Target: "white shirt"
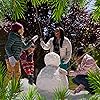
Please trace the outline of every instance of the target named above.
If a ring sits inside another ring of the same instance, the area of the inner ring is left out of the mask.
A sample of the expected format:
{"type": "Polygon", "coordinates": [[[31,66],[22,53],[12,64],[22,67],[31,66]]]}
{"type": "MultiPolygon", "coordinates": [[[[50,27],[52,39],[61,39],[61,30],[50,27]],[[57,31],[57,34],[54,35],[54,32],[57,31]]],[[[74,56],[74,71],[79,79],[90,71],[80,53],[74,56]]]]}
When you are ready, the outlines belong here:
{"type": "MultiPolygon", "coordinates": [[[[64,59],[66,61],[63,63],[67,64],[71,58],[72,52],[72,47],[71,43],[67,37],[64,37],[64,39],[62,47],[63,48],[59,47],[60,49],[60,55],[61,59],[64,59]]],[[[44,41],[41,41],[40,46],[41,44],[41,47],[45,50],[50,50],[50,52],[53,52],[54,48],[53,43],[54,37],[52,37],[52,39],[51,37],[45,45],[44,41]]]]}

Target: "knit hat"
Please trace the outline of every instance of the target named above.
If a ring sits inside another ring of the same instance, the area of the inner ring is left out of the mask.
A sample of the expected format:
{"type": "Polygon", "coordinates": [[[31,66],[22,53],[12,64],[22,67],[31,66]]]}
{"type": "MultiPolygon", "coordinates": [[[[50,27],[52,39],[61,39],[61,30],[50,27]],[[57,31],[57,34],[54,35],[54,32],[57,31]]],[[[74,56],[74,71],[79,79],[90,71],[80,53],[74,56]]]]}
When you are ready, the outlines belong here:
{"type": "Polygon", "coordinates": [[[59,66],[60,64],[60,56],[54,52],[49,52],[51,53],[46,54],[44,58],[44,63],[45,61],[46,66],[49,65],[59,66]]]}
{"type": "Polygon", "coordinates": [[[17,31],[23,27],[23,25],[17,22],[13,24],[11,29],[12,29],[13,32],[19,32],[17,31]]]}

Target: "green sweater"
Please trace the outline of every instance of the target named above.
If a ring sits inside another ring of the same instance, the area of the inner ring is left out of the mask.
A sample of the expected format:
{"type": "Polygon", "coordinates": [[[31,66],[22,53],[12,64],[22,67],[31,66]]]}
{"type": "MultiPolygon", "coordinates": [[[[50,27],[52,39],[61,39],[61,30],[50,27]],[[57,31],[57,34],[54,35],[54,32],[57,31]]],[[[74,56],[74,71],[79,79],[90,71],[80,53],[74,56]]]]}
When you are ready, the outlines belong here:
{"type": "Polygon", "coordinates": [[[6,51],[7,58],[11,56],[14,56],[16,60],[19,60],[21,52],[23,51],[21,50],[24,50],[30,47],[32,43],[31,41],[26,44],[23,42],[21,36],[17,33],[11,32],[8,37],[8,41],[7,41],[5,49],[6,51]]]}

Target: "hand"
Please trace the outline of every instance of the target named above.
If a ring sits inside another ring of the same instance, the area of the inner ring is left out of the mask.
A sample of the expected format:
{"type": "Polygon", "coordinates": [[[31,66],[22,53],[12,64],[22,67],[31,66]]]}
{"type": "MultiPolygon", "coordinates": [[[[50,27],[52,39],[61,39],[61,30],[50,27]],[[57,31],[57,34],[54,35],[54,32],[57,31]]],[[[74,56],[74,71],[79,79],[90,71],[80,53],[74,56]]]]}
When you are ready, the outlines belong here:
{"type": "Polygon", "coordinates": [[[76,76],[76,72],[74,71],[69,71],[69,76],[74,76],[75,77],[76,76]]]}
{"type": "Polygon", "coordinates": [[[38,35],[36,35],[30,40],[33,41],[35,43],[37,40],[38,39],[38,35]]]}
{"type": "Polygon", "coordinates": [[[61,68],[60,67],[59,72],[64,75],[68,75],[68,72],[65,70],[61,68]]]}
{"type": "Polygon", "coordinates": [[[14,67],[17,61],[14,57],[15,56],[12,56],[8,58],[11,66],[14,67]]]}

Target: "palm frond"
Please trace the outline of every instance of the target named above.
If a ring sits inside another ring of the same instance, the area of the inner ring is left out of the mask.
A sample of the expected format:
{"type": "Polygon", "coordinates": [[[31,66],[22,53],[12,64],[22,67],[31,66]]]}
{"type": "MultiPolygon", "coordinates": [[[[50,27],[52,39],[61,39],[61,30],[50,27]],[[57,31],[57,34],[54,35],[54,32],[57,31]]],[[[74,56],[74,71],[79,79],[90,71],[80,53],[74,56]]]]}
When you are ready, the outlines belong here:
{"type": "Polygon", "coordinates": [[[20,89],[20,88],[22,84],[21,84],[17,81],[16,80],[14,77],[9,83],[6,88],[6,96],[8,100],[14,99],[19,95],[20,89]]]}
{"type": "Polygon", "coordinates": [[[44,97],[41,96],[38,92],[36,87],[31,87],[33,88],[29,87],[29,89],[27,93],[22,93],[19,98],[21,99],[19,100],[45,100],[44,97]]]}
{"type": "Polygon", "coordinates": [[[66,10],[67,10],[68,6],[68,0],[51,0],[51,2],[49,2],[53,10],[52,17],[54,20],[55,21],[61,21],[61,18],[66,10]]]}
{"type": "Polygon", "coordinates": [[[41,3],[44,4],[50,1],[51,0],[40,0],[41,3]]]}
{"type": "Polygon", "coordinates": [[[95,5],[92,16],[93,20],[96,21],[100,22],[100,0],[96,0],[95,5]]]}
{"type": "Polygon", "coordinates": [[[87,0],[75,0],[76,2],[77,3],[78,3],[81,8],[85,7],[87,3],[87,0]]]}
{"type": "Polygon", "coordinates": [[[65,100],[65,98],[69,96],[69,91],[65,88],[67,87],[62,87],[64,88],[58,88],[54,90],[54,93],[53,100],[65,100]]]}
{"type": "Polygon", "coordinates": [[[26,9],[26,4],[25,0],[0,0],[0,10],[1,8],[0,13],[1,14],[0,19],[4,18],[2,17],[5,16],[9,16],[12,20],[16,20],[22,18],[24,18],[24,14],[26,9]]]}
{"type": "Polygon", "coordinates": [[[95,93],[100,93],[100,73],[97,69],[96,73],[95,71],[89,71],[88,76],[89,76],[88,79],[91,86],[94,90],[95,93]]]}
{"type": "Polygon", "coordinates": [[[32,4],[35,8],[42,4],[41,0],[31,0],[32,4]]]}
{"type": "Polygon", "coordinates": [[[5,69],[6,67],[2,64],[4,63],[0,62],[0,100],[3,99],[1,100],[5,100],[6,96],[5,91],[6,93],[6,89],[4,87],[4,78],[6,73],[5,69]]]}
{"type": "Polygon", "coordinates": [[[100,93],[98,94],[96,94],[90,97],[89,100],[100,100],[100,93]]]}
{"type": "Polygon", "coordinates": [[[12,7],[13,11],[12,16],[13,20],[18,20],[16,19],[24,18],[24,14],[26,9],[26,2],[25,4],[24,0],[15,0],[15,2],[11,3],[14,5],[12,7]]]}
{"type": "Polygon", "coordinates": [[[93,20],[99,22],[100,22],[100,6],[95,6],[92,16],[93,20]]]}

